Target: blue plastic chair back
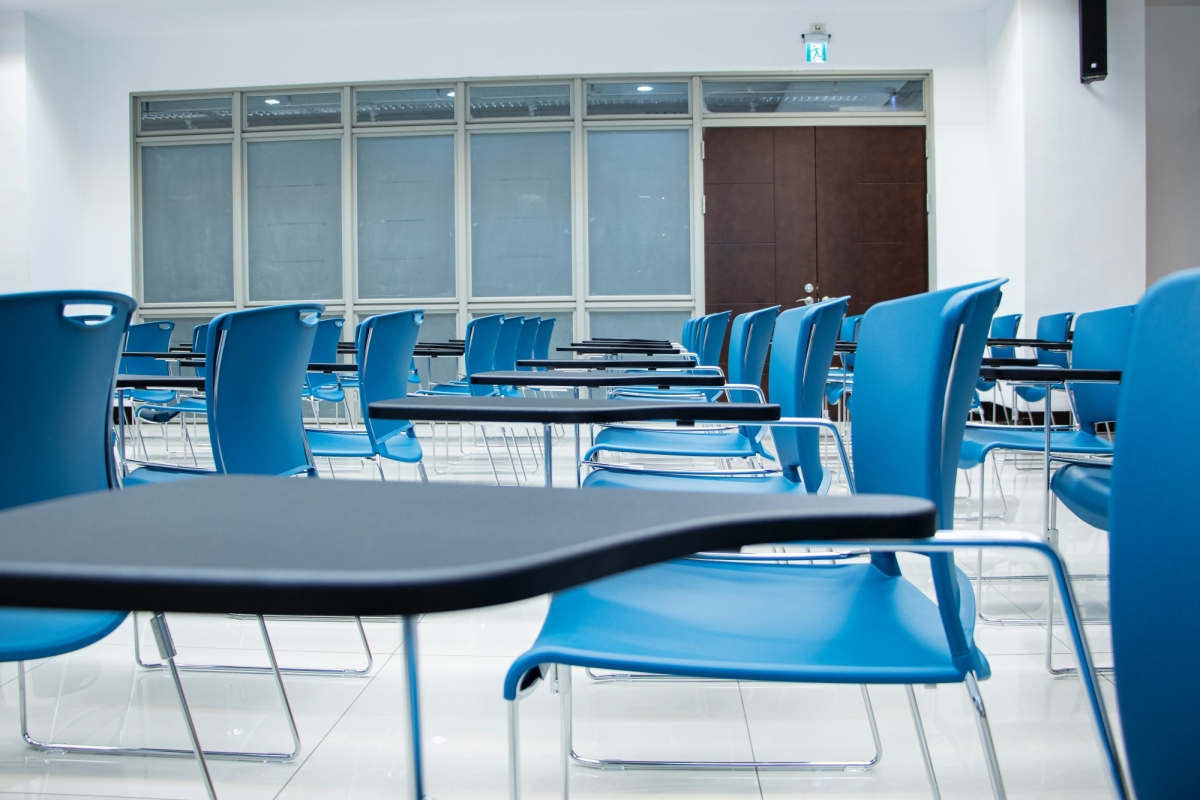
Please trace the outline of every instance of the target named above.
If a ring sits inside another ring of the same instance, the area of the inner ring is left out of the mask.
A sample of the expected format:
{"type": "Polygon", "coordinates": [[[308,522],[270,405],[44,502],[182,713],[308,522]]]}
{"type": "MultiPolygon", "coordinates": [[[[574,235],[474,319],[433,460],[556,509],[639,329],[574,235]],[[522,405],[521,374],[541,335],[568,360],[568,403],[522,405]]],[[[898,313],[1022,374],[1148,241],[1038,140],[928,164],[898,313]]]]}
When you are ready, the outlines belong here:
{"type": "Polygon", "coordinates": [[[718,366],[720,362],[720,357],[729,323],[731,312],[727,311],[705,316],[700,329],[700,334],[698,342],[699,349],[695,351],[699,357],[699,366],[718,366]]]}
{"type": "MultiPolygon", "coordinates": [[[[993,319],[988,338],[1009,339],[1016,338],[1023,314],[1012,314],[1010,315],[998,316],[993,319]]],[[[1015,347],[990,347],[990,356],[994,358],[1015,358],[1015,347]]]]}
{"type": "MultiPolygon", "coordinates": [[[[780,405],[782,416],[819,418],[840,321],[850,298],[842,297],[796,308],[780,313],[775,322],[770,357],[769,400],[780,405]]],[[[809,493],[816,493],[824,482],[825,472],[820,463],[819,430],[813,429],[775,427],[772,434],[781,469],[788,480],[802,482],[809,493]]]]}
{"type": "Polygon", "coordinates": [[[409,383],[406,373],[397,366],[411,361],[425,315],[423,308],[372,316],[359,325],[356,345],[359,352],[360,398],[362,416],[374,450],[378,452],[381,444],[401,432],[408,430],[410,422],[402,420],[372,419],[369,414],[369,404],[376,401],[406,397],[409,383]]]}
{"type": "Polygon", "coordinates": [[[523,331],[525,318],[521,315],[504,318],[496,344],[493,365],[493,370],[504,371],[510,371],[515,370],[516,356],[520,338],[523,331]]]}
{"type": "Polygon", "coordinates": [[[1112,631],[1117,693],[1129,770],[1138,798],[1192,797],[1195,787],[1195,767],[1180,751],[1184,743],[1192,741],[1200,707],[1192,666],[1200,662],[1200,606],[1196,598],[1196,566],[1200,559],[1195,500],[1200,427],[1185,419],[1177,424],[1165,424],[1162,409],[1193,409],[1200,392],[1200,327],[1195,323],[1200,310],[1200,268],[1172,274],[1153,285],[1137,305],[1119,400],[1110,505],[1110,586],[1112,631]]]}
{"type": "MultiPolygon", "coordinates": [[[[192,349],[193,353],[205,353],[209,323],[204,324],[193,327],[192,342],[192,349]]],[[[197,377],[206,377],[206,367],[195,367],[194,372],[197,377]]]]}
{"type": "MultiPolygon", "coordinates": [[[[337,359],[337,349],[341,336],[344,324],[344,320],[340,318],[320,319],[318,325],[309,359],[311,363],[335,363],[337,359]]],[[[306,377],[309,388],[314,388],[318,386],[332,385],[337,383],[336,375],[318,372],[308,372],[306,377]]]]}
{"type": "MultiPolygon", "coordinates": [[[[730,334],[728,376],[728,383],[761,385],[763,373],[776,319],[779,315],[779,305],[740,315],[733,320],[730,334]]],[[[750,401],[750,397],[736,399],[750,401]]]]}
{"type": "MultiPolygon", "coordinates": [[[[128,352],[168,352],[175,323],[169,320],[162,320],[137,324],[129,326],[124,348],[128,352]]],[[[139,358],[121,358],[120,370],[121,374],[144,375],[170,375],[169,362],[149,357],[139,358]]]]}
{"type": "Polygon", "coordinates": [[[698,356],[700,348],[697,342],[696,330],[701,323],[702,318],[690,318],[684,322],[681,334],[681,344],[684,346],[685,350],[698,356]]]}
{"type": "MultiPolygon", "coordinates": [[[[860,326],[857,351],[855,413],[851,419],[856,487],[859,493],[883,493],[926,498],[938,506],[939,528],[952,529],[957,461],[992,318],[999,303],[1002,280],[993,280],[876,304],[866,312],[860,326]]],[[[929,554],[939,610],[955,664],[962,669],[975,669],[973,650],[961,625],[958,587],[951,554],[929,554]]],[[[900,574],[895,553],[872,553],[872,563],[887,574],[900,574]]]]}
{"type": "MultiPolygon", "coordinates": [[[[850,315],[843,319],[841,323],[837,339],[844,342],[856,342],[859,328],[863,315],[850,315]]],[[[855,353],[841,353],[841,360],[844,366],[848,370],[853,370],[855,363],[855,353]]]]}
{"type": "Polygon", "coordinates": [[[206,347],[210,372],[206,381],[207,414],[216,472],[230,474],[292,475],[302,473],[315,474],[304,430],[298,390],[303,384],[323,304],[297,303],[226,313],[210,322],[206,347]]]}
{"type": "Polygon", "coordinates": [[[0,413],[9,422],[4,437],[6,456],[0,463],[0,509],[119,486],[113,454],[112,432],[114,381],[122,347],[136,303],[126,295],[97,291],[55,291],[0,295],[0,339],[10,343],[0,354],[3,375],[18,375],[30,385],[54,389],[38,393],[38,415],[53,422],[53,429],[40,424],[23,424],[29,413],[27,394],[17,392],[0,392],[0,413]]]}
{"type": "MultiPolygon", "coordinates": [[[[1064,342],[1068,341],[1068,335],[1075,312],[1065,312],[1044,316],[1038,319],[1036,338],[1046,341],[1064,342]]],[[[1039,364],[1052,365],[1063,367],[1069,366],[1069,354],[1065,351],[1055,351],[1038,348],[1037,353],[1039,364]]]]}
{"type": "MultiPolygon", "coordinates": [[[[523,324],[516,348],[515,360],[525,360],[534,358],[535,341],[541,326],[541,317],[526,317],[523,324]]],[[[523,371],[530,371],[530,367],[515,367],[523,371]]]]}
{"type": "Polygon", "coordinates": [[[545,359],[549,358],[549,350],[556,320],[553,316],[548,318],[542,318],[539,323],[534,344],[534,358],[539,359],[545,359]]]}
{"type": "MultiPolygon", "coordinates": [[[[1124,370],[1133,328],[1134,306],[1123,306],[1099,311],[1080,314],[1075,321],[1071,363],[1073,368],[1124,370]]],[[[1097,423],[1115,421],[1120,390],[1119,384],[1073,383],[1069,385],[1072,396],[1077,420],[1084,430],[1095,434],[1097,423]]]]}
{"type": "MultiPolygon", "coordinates": [[[[472,375],[481,372],[491,371],[494,367],[497,343],[502,329],[503,315],[497,314],[474,319],[467,324],[464,340],[464,360],[467,379],[472,375]]],[[[470,392],[474,395],[488,395],[494,391],[491,387],[483,385],[470,385],[470,392]]]]}

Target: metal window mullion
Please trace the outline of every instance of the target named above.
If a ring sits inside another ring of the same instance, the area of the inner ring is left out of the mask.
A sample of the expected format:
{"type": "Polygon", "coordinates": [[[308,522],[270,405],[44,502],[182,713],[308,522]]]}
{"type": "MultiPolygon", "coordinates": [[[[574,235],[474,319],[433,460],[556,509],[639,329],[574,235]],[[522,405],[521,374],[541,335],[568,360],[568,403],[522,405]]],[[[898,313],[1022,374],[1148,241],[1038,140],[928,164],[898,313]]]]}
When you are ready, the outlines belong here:
{"type": "Polygon", "coordinates": [[[469,141],[466,129],[466,84],[458,81],[455,85],[455,159],[454,164],[455,204],[455,294],[457,302],[456,329],[459,336],[463,336],[468,319],[468,298],[470,291],[470,249],[471,243],[469,181],[469,141]]]}
{"type": "Polygon", "coordinates": [[[704,314],[706,301],[703,196],[704,191],[703,168],[703,102],[702,83],[700,77],[692,77],[691,82],[692,127],[690,160],[692,167],[690,174],[692,230],[691,243],[692,283],[691,292],[694,302],[694,314],[698,316],[704,314]]]}
{"type": "Polygon", "coordinates": [[[242,92],[234,92],[232,102],[233,118],[232,169],[233,191],[232,195],[233,235],[233,269],[234,309],[245,308],[248,295],[248,229],[246,193],[247,188],[242,118],[242,92]]]}
{"type": "Polygon", "coordinates": [[[586,144],[583,126],[584,107],[583,80],[577,77],[572,83],[572,98],[571,105],[573,114],[572,151],[572,238],[573,270],[572,291],[574,299],[573,334],[576,342],[586,335],[586,299],[589,290],[588,263],[587,216],[586,144]]]}
{"type": "Polygon", "coordinates": [[[343,318],[352,325],[354,320],[354,305],[356,296],[357,258],[357,246],[355,180],[355,165],[352,129],[354,111],[352,86],[344,86],[342,90],[341,184],[342,238],[342,290],[343,318]]]}

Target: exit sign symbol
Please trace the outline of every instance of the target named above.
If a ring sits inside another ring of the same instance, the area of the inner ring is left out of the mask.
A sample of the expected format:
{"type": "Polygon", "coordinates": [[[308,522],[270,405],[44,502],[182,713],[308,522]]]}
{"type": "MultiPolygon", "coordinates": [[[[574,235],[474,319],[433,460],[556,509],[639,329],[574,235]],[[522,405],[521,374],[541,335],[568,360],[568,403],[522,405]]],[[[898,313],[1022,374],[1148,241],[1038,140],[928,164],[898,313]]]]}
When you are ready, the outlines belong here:
{"type": "Polygon", "coordinates": [[[806,63],[818,63],[822,64],[827,63],[827,42],[823,41],[811,41],[806,43],[806,63]]]}

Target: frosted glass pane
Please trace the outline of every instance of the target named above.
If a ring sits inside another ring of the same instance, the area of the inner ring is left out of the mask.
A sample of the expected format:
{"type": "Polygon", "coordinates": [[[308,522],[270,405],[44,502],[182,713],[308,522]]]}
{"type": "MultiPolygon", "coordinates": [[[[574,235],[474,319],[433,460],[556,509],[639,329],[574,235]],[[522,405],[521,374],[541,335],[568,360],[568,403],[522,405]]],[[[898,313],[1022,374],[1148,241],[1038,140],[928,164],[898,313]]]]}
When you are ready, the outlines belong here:
{"type": "Polygon", "coordinates": [[[247,144],[247,158],[249,265],[249,297],[255,301],[292,301],[316,299],[340,299],[342,295],[341,232],[341,143],[339,139],[254,142],[247,144]]]}
{"type": "Polygon", "coordinates": [[[423,297],[453,297],[455,293],[454,202],[454,136],[359,138],[357,142],[358,252],[358,293],[361,298],[423,297]]]}
{"type": "Polygon", "coordinates": [[[704,110],[709,113],[884,112],[919,112],[923,110],[923,82],[919,80],[847,80],[760,81],[733,81],[703,82],[704,110]]]}
{"type": "Polygon", "coordinates": [[[593,131],[588,133],[588,202],[589,286],[591,295],[688,295],[691,291],[689,173],[689,131],[593,131]]]}
{"type": "Polygon", "coordinates": [[[144,303],[233,301],[232,144],[219,144],[142,147],[142,254],[144,303]]]}
{"type": "Polygon", "coordinates": [[[683,323],[692,316],[692,312],[673,310],[669,311],[646,311],[626,312],[592,311],[589,316],[589,337],[635,338],[665,340],[675,342],[680,342],[683,323]]]}
{"type": "Polygon", "coordinates": [[[476,297],[541,296],[566,296],[572,294],[571,267],[571,143],[568,131],[471,135],[472,294],[476,297]]]}

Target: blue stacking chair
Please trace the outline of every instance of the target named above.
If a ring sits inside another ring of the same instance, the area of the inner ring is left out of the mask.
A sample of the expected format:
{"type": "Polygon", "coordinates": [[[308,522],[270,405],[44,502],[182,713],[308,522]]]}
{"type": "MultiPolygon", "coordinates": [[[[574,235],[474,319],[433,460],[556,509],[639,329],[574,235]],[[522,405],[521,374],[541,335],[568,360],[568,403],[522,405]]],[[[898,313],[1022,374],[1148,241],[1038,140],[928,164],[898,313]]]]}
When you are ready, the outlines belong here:
{"type": "Polygon", "coordinates": [[[554,317],[540,319],[534,343],[533,359],[548,359],[550,346],[556,321],[554,317]]]}
{"type": "MultiPolygon", "coordinates": [[[[347,422],[349,422],[349,411],[344,390],[337,374],[308,371],[306,375],[302,395],[310,401],[319,428],[320,422],[318,401],[330,402],[336,406],[340,403],[346,411],[347,422]]],[[[323,319],[318,323],[310,358],[310,363],[336,363],[338,356],[337,350],[345,320],[338,318],[323,319]]]]}
{"type": "MultiPolygon", "coordinates": [[[[722,679],[906,685],[929,778],[936,796],[936,781],[911,685],[964,682],[976,711],[994,793],[1004,794],[983,700],[976,681],[989,675],[989,663],[973,642],[974,607],[968,578],[954,566],[951,553],[928,553],[937,603],[902,576],[894,552],[875,552],[868,563],[778,565],[720,560],[682,560],[640,569],[555,594],[538,640],[509,667],[503,692],[510,705],[510,737],[519,730],[516,703],[550,664],[722,679]]],[[[863,317],[856,369],[857,397],[853,428],[857,485],[860,492],[907,495],[929,499],[937,505],[940,526],[952,527],[956,458],[991,319],[999,300],[1001,281],[997,280],[876,304],[863,317]]],[[[563,695],[564,756],[569,750],[570,670],[558,670],[558,689],[563,695]]],[[[519,792],[518,743],[510,742],[510,794],[519,792]]],[[[591,766],[659,766],[663,763],[585,760],[591,766]]],[[[846,764],[793,763],[810,769],[846,764]]],[[[744,762],[726,765],[753,769],[761,764],[744,762]]],[[[670,762],[673,768],[688,767],[688,762],[670,762]]]]}
{"type": "MultiPolygon", "coordinates": [[[[1065,342],[1069,340],[1072,322],[1074,318],[1074,312],[1063,312],[1040,317],[1037,324],[1036,338],[1046,341],[1065,342]]],[[[1066,367],[1070,365],[1070,357],[1066,351],[1047,350],[1037,347],[1037,357],[1039,365],[1066,367]]],[[[1027,403],[1034,403],[1046,399],[1046,391],[1044,386],[1018,386],[1014,387],[1016,395],[1027,403]]],[[[1051,388],[1061,390],[1063,386],[1055,386],[1051,388]]]]}
{"type": "MultiPolygon", "coordinates": [[[[87,492],[120,489],[120,478],[113,447],[112,400],[119,355],[136,302],[127,296],[108,292],[76,290],[0,296],[0,325],[10,337],[26,337],[39,343],[39,348],[9,348],[3,355],[5,373],[26,376],[42,385],[53,385],[57,390],[42,398],[40,407],[57,421],[53,446],[48,448],[45,432],[36,426],[14,425],[4,438],[11,451],[3,461],[5,474],[0,482],[0,509],[87,492]],[[96,307],[108,307],[108,314],[99,314],[96,307]]],[[[16,661],[20,729],[25,742],[39,751],[198,757],[208,792],[214,797],[204,756],[280,760],[296,756],[300,744],[289,754],[202,751],[172,653],[165,653],[194,749],[139,748],[43,742],[31,736],[28,725],[25,661],[66,654],[102,640],[125,620],[129,612],[0,608],[0,661],[16,661]]],[[[9,395],[0,396],[0,409],[8,419],[19,419],[25,410],[9,395]]],[[[165,618],[156,614],[155,621],[167,642],[171,640],[165,618]]]]}
{"type": "MultiPolygon", "coordinates": [[[[740,458],[746,459],[761,456],[772,458],[762,446],[764,428],[747,426],[684,430],[665,428],[610,426],[601,430],[594,438],[594,445],[584,457],[588,461],[601,452],[614,452],[689,457],[740,458]]],[[[736,386],[759,388],[780,306],[773,307],[740,315],[734,319],[730,334],[729,357],[729,386],[724,390],[732,401],[760,402],[762,397],[750,388],[732,388],[736,386]]]]}
{"type": "Polygon", "coordinates": [[[428,477],[422,460],[423,454],[411,422],[374,419],[367,414],[370,402],[407,396],[409,382],[406,375],[395,366],[411,360],[425,312],[420,308],[370,317],[359,326],[356,345],[359,352],[359,399],[365,431],[318,429],[305,429],[313,457],[374,459],[381,479],[384,475],[381,459],[385,458],[403,463],[416,464],[422,480],[428,482],[428,477]]]}
{"type": "Polygon", "coordinates": [[[296,392],[303,382],[322,304],[298,303],[232,312],[216,317],[208,326],[206,348],[209,368],[205,377],[206,409],[216,471],[166,465],[142,464],[123,478],[126,486],[219,474],[316,475],[303,430],[303,422],[296,392]]]}
{"type": "MultiPolygon", "coordinates": [[[[514,316],[504,318],[496,345],[492,369],[496,371],[514,371],[521,337],[525,329],[525,316],[514,316]]],[[[521,391],[516,387],[510,386],[496,387],[497,391],[506,396],[515,397],[521,396],[521,391]]]]}
{"type": "MultiPolygon", "coordinates": [[[[168,352],[175,323],[169,320],[162,320],[131,325],[127,333],[124,349],[129,352],[168,352]]],[[[169,362],[149,357],[122,357],[120,361],[120,373],[132,375],[149,375],[164,376],[170,374],[169,362]]],[[[175,392],[171,390],[152,390],[133,390],[130,395],[134,401],[153,404],[168,404],[175,399],[175,392]]]]}
{"type": "Polygon", "coordinates": [[[707,315],[701,318],[701,322],[697,327],[695,353],[698,357],[698,366],[715,367],[719,365],[720,357],[732,312],[726,311],[707,315]]]}
{"type": "MultiPolygon", "coordinates": [[[[526,317],[523,324],[516,350],[516,360],[526,360],[535,358],[535,346],[537,335],[541,327],[542,317],[526,317]]],[[[530,367],[514,367],[522,371],[530,371],[530,367]]]]}
{"type": "Polygon", "coordinates": [[[1195,796],[1194,766],[1180,749],[1193,739],[1200,703],[1193,686],[1193,665],[1200,663],[1200,604],[1196,602],[1195,571],[1200,555],[1195,506],[1200,429],[1189,420],[1164,426],[1161,409],[1193,409],[1200,394],[1200,329],[1195,322],[1200,303],[1200,268],[1173,274],[1152,285],[1136,308],[1128,357],[1123,371],[1117,415],[1117,438],[1111,484],[1110,537],[1112,638],[1118,703],[1131,779],[1138,798],[1179,798],[1195,796]]]}
{"type": "MultiPolygon", "coordinates": [[[[826,388],[826,401],[831,405],[838,405],[843,399],[848,403],[852,388],[853,372],[855,360],[855,353],[848,352],[839,354],[841,367],[831,369],[826,388]]],[[[856,342],[860,323],[863,315],[852,315],[844,318],[841,323],[838,335],[838,342],[856,342]]]]}
{"type": "Polygon", "coordinates": [[[495,394],[495,387],[469,384],[469,378],[474,374],[493,370],[497,345],[505,319],[501,313],[477,318],[468,322],[464,338],[464,359],[465,379],[432,385],[428,390],[422,390],[421,394],[444,394],[485,396],[495,394]]]}
{"type": "MultiPolygon", "coordinates": [[[[1102,311],[1081,314],[1076,321],[1072,361],[1077,368],[1124,370],[1130,362],[1129,348],[1138,307],[1119,307],[1102,311]]],[[[1073,462],[1056,471],[1051,482],[1051,488],[1056,498],[1088,524],[1103,530],[1108,530],[1111,463],[1073,462]]],[[[1116,421],[1122,389],[1123,384],[1074,383],[1070,385],[1074,408],[1084,434],[1096,436],[1098,424],[1116,421]]],[[[1055,527],[1052,516],[1051,528],[1055,527]]]]}
{"type": "MultiPolygon", "coordinates": [[[[1023,314],[1012,314],[1010,315],[998,316],[993,319],[988,338],[997,339],[1012,339],[1016,337],[1023,314]]],[[[989,348],[989,355],[994,358],[1015,358],[1015,347],[993,346],[989,348]]],[[[977,393],[972,408],[977,410],[982,404],[978,393],[992,390],[997,386],[995,382],[985,381],[981,376],[977,383],[977,393]]],[[[992,422],[996,423],[996,409],[998,398],[993,398],[993,409],[992,422]]]]}

